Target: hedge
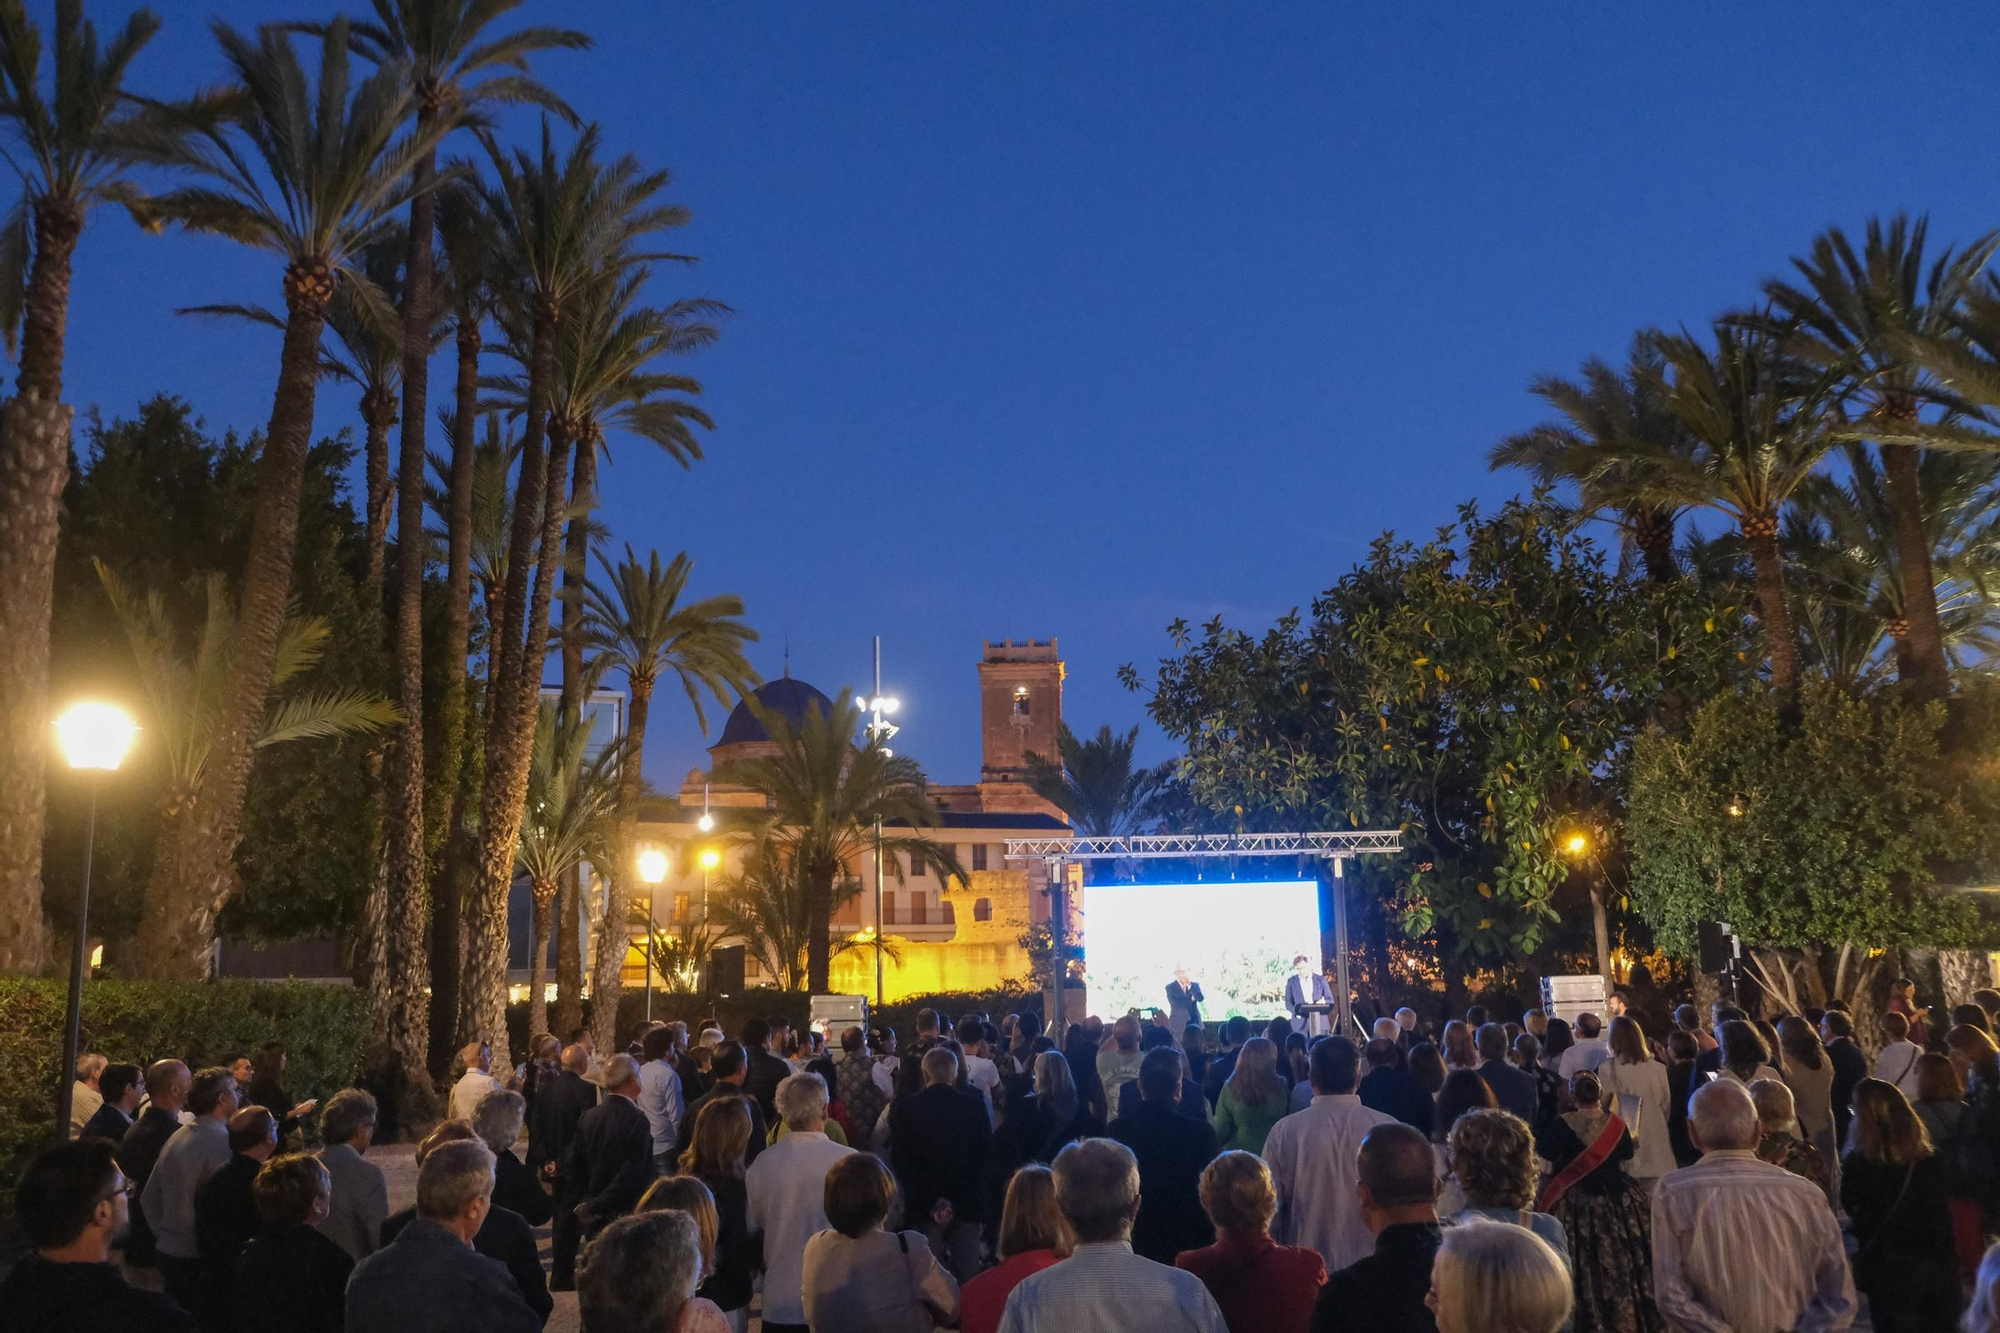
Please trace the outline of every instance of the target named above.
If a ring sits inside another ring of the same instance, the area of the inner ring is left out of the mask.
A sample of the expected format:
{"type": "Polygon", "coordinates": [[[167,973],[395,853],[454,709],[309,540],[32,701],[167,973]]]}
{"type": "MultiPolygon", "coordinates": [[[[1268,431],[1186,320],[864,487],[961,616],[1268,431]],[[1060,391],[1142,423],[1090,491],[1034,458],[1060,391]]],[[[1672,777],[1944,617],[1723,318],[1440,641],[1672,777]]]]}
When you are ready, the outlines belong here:
{"type": "MultiPolygon", "coordinates": [[[[285,1089],[293,1098],[324,1097],[356,1081],[368,1036],[365,996],[351,987],[238,980],[203,982],[152,982],[94,980],[85,985],[81,1050],[101,1052],[113,1061],[143,1065],[171,1057],[198,1069],[235,1050],[254,1054],[266,1041],[282,1040],[288,1053],[285,1089]]],[[[0,1213],[11,1209],[12,1184],[25,1160],[50,1137],[61,1065],[67,986],[63,979],[0,978],[0,1182],[0,1213]]]]}

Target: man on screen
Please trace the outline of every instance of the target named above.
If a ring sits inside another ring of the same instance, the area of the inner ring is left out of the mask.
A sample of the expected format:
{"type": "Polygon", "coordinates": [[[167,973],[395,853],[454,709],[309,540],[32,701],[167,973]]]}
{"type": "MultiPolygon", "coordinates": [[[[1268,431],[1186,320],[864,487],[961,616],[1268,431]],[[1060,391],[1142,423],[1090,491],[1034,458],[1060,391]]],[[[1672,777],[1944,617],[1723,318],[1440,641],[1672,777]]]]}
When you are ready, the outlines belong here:
{"type": "Polygon", "coordinates": [[[1300,954],[1293,959],[1293,973],[1287,980],[1285,990],[1286,1006],[1294,1021],[1305,1025],[1310,1032],[1312,1025],[1308,1023],[1301,1009],[1308,1004],[1334,1004],[1331,989],[1324,976],[1313,970],[1306,955],[1300,954]]]}
{"type": "Polygon", "coordinates": [[[1200,1005],[1205,999],[1200,984],[1192,981],[1185,965],[1177,965],[1173,971],[1173,979],[1166,987],[1168,1006],[1168,1026],[1171,1033],[1182,1033],[1187,1027],[1201,1025],[1200,1005]]]}

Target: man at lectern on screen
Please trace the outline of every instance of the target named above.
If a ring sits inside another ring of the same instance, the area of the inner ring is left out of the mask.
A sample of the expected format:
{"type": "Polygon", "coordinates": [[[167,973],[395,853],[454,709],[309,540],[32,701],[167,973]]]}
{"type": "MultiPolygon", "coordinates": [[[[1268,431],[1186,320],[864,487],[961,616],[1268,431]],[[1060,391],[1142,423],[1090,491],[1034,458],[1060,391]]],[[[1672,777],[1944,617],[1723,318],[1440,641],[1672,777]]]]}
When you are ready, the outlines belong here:
{"type": "Polygon", "coordinates": [[[1306,1004],[1332,1005],[1334,1001],[1331,988],[1325,977],[1313,969],[1307,956],[1301,954],[1294,957],[1292,975],[1287,978],[1285,989],[1286,1006],[1295,1023],[1310,1029],[1302,1010],[1306,1004]]]}
{"type": "Polygon", "coordinates": [[[1205,1000],[1200,984],[1192,980],[1185,964],[1179,964],[1174,968],[1173,979],[1166,987],[1169,1028],[1178,1043],[1186,1028],[1202,1023],[1200,1006],[1205,1000]]]}

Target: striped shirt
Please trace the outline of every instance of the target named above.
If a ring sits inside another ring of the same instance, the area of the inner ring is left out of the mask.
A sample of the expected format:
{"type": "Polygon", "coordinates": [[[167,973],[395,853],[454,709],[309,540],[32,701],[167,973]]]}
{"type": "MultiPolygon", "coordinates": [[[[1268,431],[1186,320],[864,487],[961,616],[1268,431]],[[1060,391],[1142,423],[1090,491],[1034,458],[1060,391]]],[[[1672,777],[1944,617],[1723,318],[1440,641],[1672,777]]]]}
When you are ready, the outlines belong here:
{"type": "Polygon", "coordinates": [[[1137,1256],[1127,1241],[1079,1244],[1070,1257],[1023,1279],[1008,1296],[998,1333],[1177,1333],[1230,1333],[1216,1301],[1198,1276],[1137,1256]]]}
{"type": "Polygon", "coordinates": [[[1824,1195],[1815,1185],[1741,1149],[1708,1152],[1699,1163],[1662,1176],[1654,1186],[1652,1208],[1655,1302],[1671,1328],[1696,1333],[1828,1333],[1849,1328],[1856,1315],[1856,1297],[1840,1229],[1824,1195]]]}
{"type": "Polygon", "coordinates": [[[1316,1095],[1307,1108],[1280,1119],[1267,1135],[1263,1154],[1273,1177],[1279,1204],[1271,1232],[1279,1243],[1311,1249],[1319,1253],[1330,1274],[1373,1254],[1374,1238],[1362,1218],[1356,1192],[1358,1177],[1357,1153],[1362,1139],[1374,1126],[1397,1123],[1390,1117],[1365,1107],[1354,1094],[1316,1095]]]}

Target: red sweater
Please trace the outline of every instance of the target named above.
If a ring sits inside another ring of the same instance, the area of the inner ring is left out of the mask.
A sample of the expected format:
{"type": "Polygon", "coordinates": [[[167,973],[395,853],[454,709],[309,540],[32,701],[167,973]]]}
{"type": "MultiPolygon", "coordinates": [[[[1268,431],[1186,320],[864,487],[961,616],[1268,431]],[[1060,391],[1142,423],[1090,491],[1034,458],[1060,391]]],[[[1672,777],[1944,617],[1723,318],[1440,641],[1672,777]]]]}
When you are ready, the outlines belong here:
{"type": "Polygon", "coordinates": [[[1327,1277],[1321,1256],[1313,1250],[1277,1244],[1266,1231],[1255,1236],[1232,1236],[1206,1247],[1180,1253],[1175,1265],[1198,1276],[1214,1297],[1232,1333],[1307,1333],[1317,1296],[1327,1277]]]}
{"type": "Polygon", "coordinates": [[[961,1290],[961,1306],[960,1333],[997,1333],[1008,1297],[1012,1291],[1022,1280],[1059,1262],[1061,1257],[1053,1250],[1039,1249],[1017,1254],[966,1282],[961,1290]]]}

